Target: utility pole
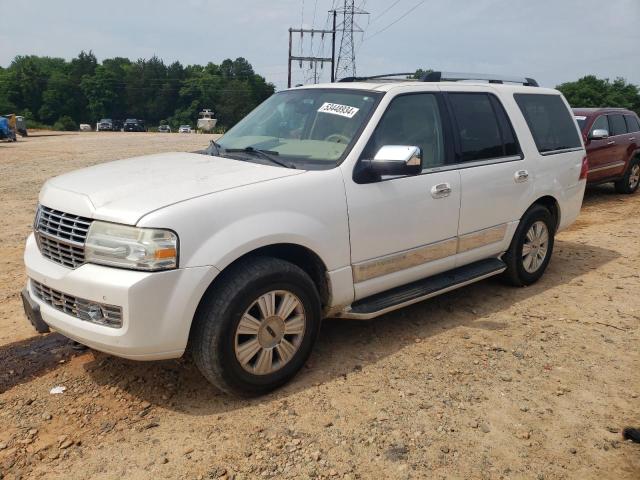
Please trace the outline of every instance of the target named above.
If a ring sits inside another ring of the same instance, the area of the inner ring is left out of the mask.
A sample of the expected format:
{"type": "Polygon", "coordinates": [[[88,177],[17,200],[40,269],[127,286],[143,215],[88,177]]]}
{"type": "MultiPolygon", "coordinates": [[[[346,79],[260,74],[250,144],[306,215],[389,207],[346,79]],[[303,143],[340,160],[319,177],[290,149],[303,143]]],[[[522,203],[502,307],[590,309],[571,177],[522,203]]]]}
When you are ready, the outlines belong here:
{"type": "Polygon", "coordinates": [[[314,70],[314,81],[317,82],[317,64],[321,63],[321,68],[324,63],[331,63],[331,82],[335,81],[336,63],[335,59],[336,39],[336,26],[337,10],[330,11],[333,15],[333,26],[332,30],[316,29],[308,29],[298,28],[300,29],[289,28],[289,42],[288,65],[288,88],[291,88],[292,80],[292,62],[298,61],[301,68],[304,61],[309,63],[314,70]],[[324,38],[324,34],[331,34],[332,48],[331,57],[297,56],[293,56],[293,33],[300,33],[300,42],[304,42],[304,33],[311,34],[312,39],[315,34],[319,34],[324,38]]]}
{"type": "Polygon", "coordinates": [[[344,0],[343,8],[336,12],[343,15],[342,22],[339,29],[342,33],[335,74],[336,79],[351,76],[356,77],[356,72],[354,33],[360,33],[363,31],[355,21],[355,15],[368,15],[369,13],[355,6],[355,0],[344,0]]]}

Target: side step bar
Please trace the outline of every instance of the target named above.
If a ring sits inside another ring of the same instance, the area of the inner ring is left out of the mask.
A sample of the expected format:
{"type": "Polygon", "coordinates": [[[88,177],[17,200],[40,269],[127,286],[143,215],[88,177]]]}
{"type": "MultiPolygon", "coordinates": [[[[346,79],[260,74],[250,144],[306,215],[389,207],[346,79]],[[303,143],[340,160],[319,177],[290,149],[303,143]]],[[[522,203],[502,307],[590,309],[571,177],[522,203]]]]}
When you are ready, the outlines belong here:
{"type": "Polygon", "coordinates": [[[505,264],[501,259],[494,258],[480,261],[464,266],[430,277],[358,300],[344,310],[334,315],[335,318],[342,318],[367,320],[424,300],[501,273],[507,268],[505,264]]]}

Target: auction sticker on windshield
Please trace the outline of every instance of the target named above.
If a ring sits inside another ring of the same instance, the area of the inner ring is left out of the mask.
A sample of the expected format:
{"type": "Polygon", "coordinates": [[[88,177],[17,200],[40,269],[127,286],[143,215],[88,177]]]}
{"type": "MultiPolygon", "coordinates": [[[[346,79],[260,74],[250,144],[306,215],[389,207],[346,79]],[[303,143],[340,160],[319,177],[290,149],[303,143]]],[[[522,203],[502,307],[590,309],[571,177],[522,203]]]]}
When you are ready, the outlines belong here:
{"type": "Polygon", "coordinates": [[[359,108],[349,106],[340,104],[326,102],[317,110],[320,112],[343,116],[348,118],[352,118],[359,110],[359,108]]]}

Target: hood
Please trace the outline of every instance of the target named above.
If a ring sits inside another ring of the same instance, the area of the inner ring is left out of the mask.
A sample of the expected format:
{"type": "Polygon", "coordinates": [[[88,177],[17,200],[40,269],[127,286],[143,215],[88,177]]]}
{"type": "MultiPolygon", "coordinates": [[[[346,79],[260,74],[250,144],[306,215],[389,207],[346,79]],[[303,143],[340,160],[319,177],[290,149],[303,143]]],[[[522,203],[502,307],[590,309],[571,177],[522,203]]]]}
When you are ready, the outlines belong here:
{"type": "Polygon", "coordinates": [[[193,153],[174,152],[151,155],[106,163],[79,170],[53,178],[46,183],[40,194],[40,203],[55,209],[87,217],[134,225],[142,216],[160,208],[196,197],[251,184],[303,173],[304,171],[271,166],[193,153]]]}

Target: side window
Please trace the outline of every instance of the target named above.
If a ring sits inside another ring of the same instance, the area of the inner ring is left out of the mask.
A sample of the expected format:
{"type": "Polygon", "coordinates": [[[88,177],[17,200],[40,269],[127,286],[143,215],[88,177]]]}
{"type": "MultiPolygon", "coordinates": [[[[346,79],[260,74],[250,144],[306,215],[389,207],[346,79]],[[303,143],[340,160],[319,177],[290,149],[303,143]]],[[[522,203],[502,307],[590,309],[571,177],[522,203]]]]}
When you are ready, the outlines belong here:
{"type": "Polygon", "coordinates": [[[505,150],[502,140],[499,124],[488,94],[468,93],[450,93],[448,94],[455,118],[456,128],[460,142],[460,160],[464,162],[501,157],[505,155],[505,150]]]}
{"type": "Polygon", "coordinates": [[[384,145],[406,145],[417,146],[421,148],[423,159],[423,165],[425,169],[443,165],[445,161],[444,136],[437,98],[434,94],[409,94],[399,96],[393,99],[376,128],[363,154],[363,158],[373,158],[378,150],[384,145]]]}
{"type": "Polygon", "coordinates": [[[622,135],[627,133],[626,124],[623,115],[619,114],[613,114],[609,115],[609,122],[611,129],[610,135],[613,136],[618,135],[622,135]]]}
{"type": "Polygon", "coordinates": [[[608,121],[606,115],[600,115],[594,122],[591,128],[590,133],[594,132],[593,131],[598,129],[605,130],[606,130],[608,133],[610,129],[608,121]]]}
{"type": "Polygon", "coordinates": [[[631,115],[625,115],[625,120],[627,124],[627,130],[630,134],[632,132],[636,132],[640,131],[640,124],[638,120],[635,116],[631,115]]]}
{"type": "Polygon", "coordinates": [[[568,149],[581,148],[581,142],[576,123],[560,95],[527,93],[517,93],[514,97],[528,125],[534,139],[537,148],[540,153],[551,153],[568,149]]]}

